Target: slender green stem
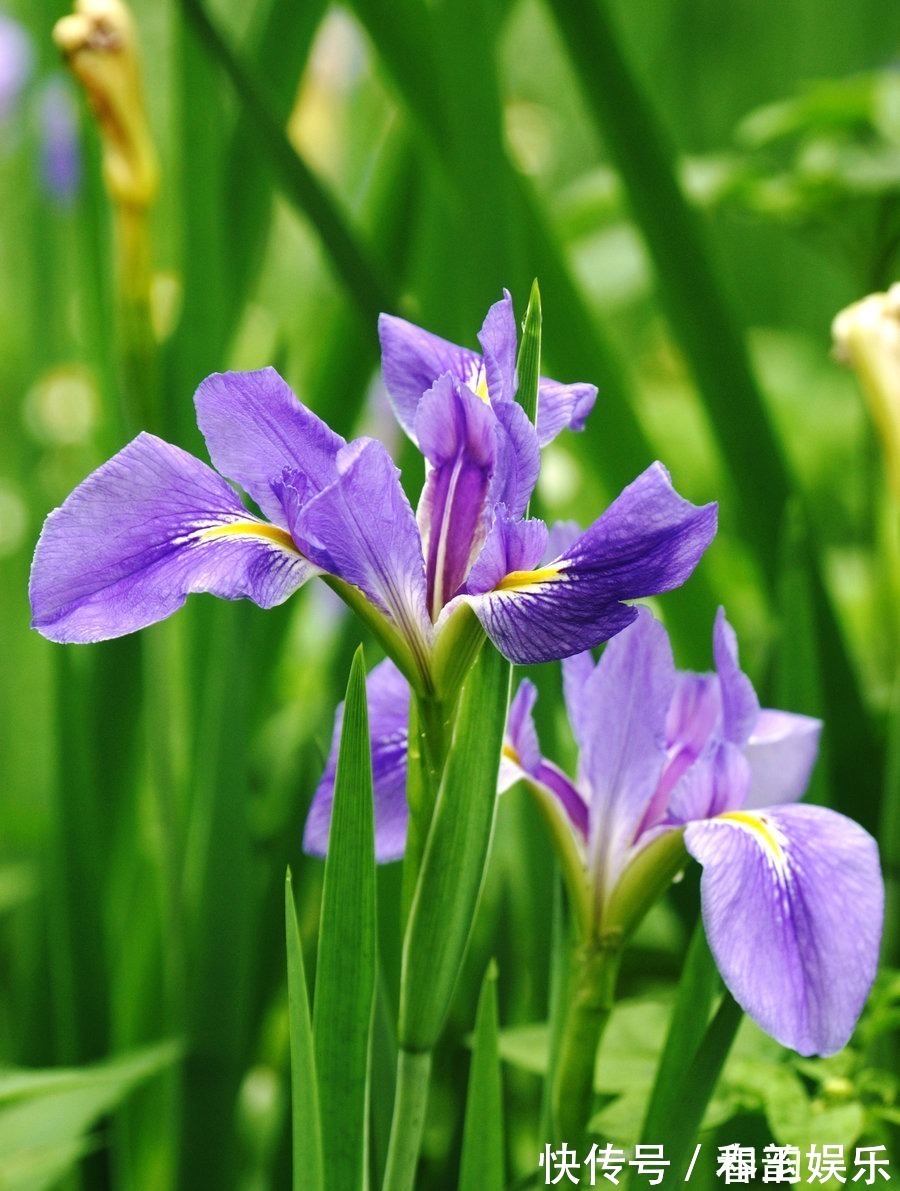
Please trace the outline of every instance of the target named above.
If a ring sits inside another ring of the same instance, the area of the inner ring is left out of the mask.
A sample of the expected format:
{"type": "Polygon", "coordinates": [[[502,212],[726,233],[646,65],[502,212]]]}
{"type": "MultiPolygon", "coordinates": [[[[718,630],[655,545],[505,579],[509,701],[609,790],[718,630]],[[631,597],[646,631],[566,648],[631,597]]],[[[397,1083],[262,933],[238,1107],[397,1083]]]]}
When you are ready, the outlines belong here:
{"type": "Polygon", "coordinates": [[[611,946],[594,939],[575,950],[573,982],[555,1075],[553,1095],[553,1112],[557,1138],[577,1148],[583,1138],[590,1118],[594,1091],[594,1072],[597,1051],[614,1003],[615,985],[621,958],[619,943],[611,946]]]}
{"type": "Polygon", "coordinates": [[[404,864],[402,902],[404,924],[407,918],[417,883],[421,862],[443,772],[449,728],[445,721],[446,712],[443,704],[431,697],[413,695],[410,708],[407,780],[407,801],[409,808],[409,819],[404,864]]]}
{"type": "Polygon", "coordinates": [[[413,1187],[426,1114],[431,1064],[431,1052],[412,1052],[400,1049],[398,1063],[395,1107],[389,1144],[383,1191],[408,1191],[413,1187]]]}

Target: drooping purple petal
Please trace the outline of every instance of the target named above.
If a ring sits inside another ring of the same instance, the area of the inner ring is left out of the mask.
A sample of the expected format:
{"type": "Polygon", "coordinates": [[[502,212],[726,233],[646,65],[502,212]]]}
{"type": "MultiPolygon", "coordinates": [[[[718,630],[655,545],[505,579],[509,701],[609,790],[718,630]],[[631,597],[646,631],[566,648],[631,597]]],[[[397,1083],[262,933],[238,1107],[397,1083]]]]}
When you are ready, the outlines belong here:
{"type": "Polygon", "coordinates": [[[284,469],[303,475],[308,497],[337,480],[335,458],[345,441],[300,402],[275,369],[270,367],[255,371],[214,374],[206,378],[196,390],[195,401],[198,424],[204,436],[213,464],[220,472],[241,486],[271,521],[286,528],[289,524],[280,500],[271,486],[281,480],[284,469]]]}
{"type": "Polygon", "coordinates": [[[424,659],[430,646],[431,626],[426,609],[426,584],[420,537],[413,512],[399,481],[399,473],[382,444],[372,439],[357,439],[341,449],[336,456],[336,481],[312,498],[289,508],[291,533],[303,553],[326,572],[361,590],[401,633],[415,654],[424,659]]]}
{"type": "Polygon", "coordinates": [[[771,806],[797,800],[805,793],[817,757],[822,726],[821,721],[810,717],[763,708],[744,751],[751,770],[751,785],[745,805],[748,809],[763,806],[771,806]]]}
{"type": "Polygon", "coordinates": [[[597,386],[585,383],[564,384],[542,377],[539,383],[539,393],[537,419],[537,433],[541,448],[555,439],[562,430],[567,429],[577,432],[583,430],[586,419],[592,410],[597,396],[597,386]]]}
{"type": "Polygon", "coordinates": [[[595,716],[595,730],[591,733],[581,759],[582,771],[592,793],[590,810],[589,865],[597,880],[611,887],[655,791],[665,762],[665,720],[675,681],[674,661],[665,628],[644,608],[634,623],[606,645],[602,658],[582,688],[583,697],[595,716]]]}
{"type": "Polygon", "coordinates": [[[471,597],[472,606],[499,651],[516,663],[523,664],[559,659],[592,647],[614,635],[635,619],[636,610],[619,602],[668,590],[686,580],[716,531],[716,505],[693,506],[676,493],[663,466],[655,463],[627,488],[607,510],[560,558],[534,571],[521,570],[505,576],[493,589],[471,597]]]}
{"type": "Polygon", "coordinates": [[[478,392],[479,387],[485,388],[483,362],[479,353],[462,348],[403,319],[381,313],[378,324],[382,353],[382,373],[387,391],[398,420],[411,439],[416,442],[416,413],[422,397],[444,373],[450,373],[458,382],[466,384],[480,397],[488,394],[478,392]]]}
{"type": "MultiPolygon", "coordinates": [[[[408,723],[410,687],[393,662],[386,658],[367,675],[366,686],[372,758],[376,862],[385,863],[402,858],[405,848],[408,813],[405,793],[407,766],[408,723]]],[[[344,706],[343,701],[337,709],[329,755],[325,771],[313,798],[304,832],[303,846],[305,851],[323,857],[327,851],[344,706]]]]}
{"type": "Polygon", "coordinates": [[[693,506],[674,490],[667,470],[659,463],[654,463],[624,490],[602,515],[561,557],[568,577],[589,582],[593,598],[633,599],[668,591],[686,581],[716,532],[717,505],[693,506]]]}
{"type": "Polygon", "coordinates": [[[487,498],[497,458],[497,421],[490,407],[466,389],[457,385],[449,374],[444,374],[421,399],[415,421],[416,434],[421,450],[431,465],[419,505],[418,520],[425,555],[428,586],[428,603],[433,620],[462,584],[488,530],[487,498]]]}
{"type": "Polygon", "coordinates": [[[491,306],[477,337],[482,348],[487,392],[494,407],[501,403],[511,403],[515,398],[517,386],[516,379],[517,331],[511,295],[504,289],[504,298],[491,306]]]}
{"type": "Polygon", "coordinates": [[[730,741],[718,741],[712,743],[708,750],[687,769],[675,784],[668,799],[668,821],[679,824],[714,817],[728,811],[738,810],[744,806],[750,785],[750,767],[742,751],[730,741]]]}
{"type": "Polygon", "coordinates": [[[759,704],[751,682],[740,669],[736,635],[725,617],[724,609],[720,607],[717,613],[714,630],[714,657],[721,690],[722,716],[722,729],[724,737],[739,746],[745,745],[759,716],[759,704]]]}
{"type": "Polygon", "coordinates": [[[47,519],[35,553],[30,586],[34,627],[51,640],[62,642],[92,642],[126,634],[167,617],[183,605],[188,593],[207,592],[229,599],[247,597],[266,609],[280,603],[318,570],[300,554],[286,532],[249,515],[234,491],[209,467],[177,447],[143,433],[90,476],[47,519]]]}
{"type": "Polygon", "coordinates": [[[686,848],[703,866],[701,894],[704,921],[710,946],[726,985],[752,1019],[777,1040],[805,1055],[834,1053],[848,1041],[875,976],[884,906],[883,886],[875,841],[853,821],[821,807],[793,805],[752,813],[742,812],[686,827],[686,848]]]}

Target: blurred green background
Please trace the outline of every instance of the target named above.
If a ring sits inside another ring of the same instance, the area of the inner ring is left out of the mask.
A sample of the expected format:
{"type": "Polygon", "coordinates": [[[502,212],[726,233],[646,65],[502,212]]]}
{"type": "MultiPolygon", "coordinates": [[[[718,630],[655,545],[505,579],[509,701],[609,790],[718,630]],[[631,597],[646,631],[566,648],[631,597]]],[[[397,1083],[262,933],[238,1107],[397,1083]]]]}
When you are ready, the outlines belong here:
{"type": "MultiPolygon", "coordinates": [[[[116,328],[114,244],[95,127],[50,38],[64,5],[44,0],[3,1],[31,38],[32,70],[20,94],[0,111],[0,725],[0,1088],[0,1188],[258,1189],[289,1186],[288,1063],[282,900],[285,865],[291,863],[309,971],[313,966],[322,864],[301,856],[300,835],[360,628],[315,584],[272,613],[197,596],[171,621],[124,640],[87,648],[51,646],[28,629],[27,572],[42,519],[91,469],[145,427],[205,457],[190,398],[209,371],[277,365],[304,401],[343,434],[373,432],[389,443],[415,496],[422,466],[393,425],[378,377],[377,311],[386,308],[472,347],[487,306],[508,286],[522,315],[533,276],[541,282],[545,374],[598,383],[601,396],[586,431],[545,451],[538,497],[541,515],[588,520],[655,457],[688,498],[720,501],[720,535],[687,588],[658,601],[682,667],[709,668],[714,608],[724,603],[763,703],[825,717],[824,748],[811,796],[854,816],[879,837],[890,887],[900,854],[899,511],[887,495],[881,449],[854,378],[830,360],[830,320],[840,308],[895,279],[900,234],[900,8],[870,0],[843,5],[794,0],[645,0],[641,4],[522,0],[359,0],[345,9],[316,0],[135,0],[150,121],[163,179],[152,217],[153,313],[159,345],[159,396],[151,421],[138,417],[116,328]],[[48,97],[75,121],[81,180],[64,194],[47,186],[48,97]]],[[[474,1004],[487,959],[498,957],[510,1184],[538,1175],[542,1035],[523,1027],[546,1019],[555,877],[540,822],[523,791],[503,800],[487,887],[432,1093],[421,1185],[454,1187],[474,1004]]],[[[714,1144],[888,1144],[899,1119],[894,1039],[900,1012],[896,904],[890,903],[883,974],[854,1046],[830,1061],[801,1063],[746,1027],[705,1122],[710,1154],[692,1180],[714,1186],[714,1144]]],[[[647,924],[622,977],[627,1004],[605,1045],[608,1106],[599,1126],[611,1140],[634,1141],[697,900],[690,877],[647,924]]],[[[372,1131],[377,1164],[390,1114],[390,1044],[398,965],[398,874],[396,865],[379,873],[381,983],[372,1131]]],[[[542,727],[562,763],[573,755],[558,709],[558,667],[542,668],[542,727]]]]}

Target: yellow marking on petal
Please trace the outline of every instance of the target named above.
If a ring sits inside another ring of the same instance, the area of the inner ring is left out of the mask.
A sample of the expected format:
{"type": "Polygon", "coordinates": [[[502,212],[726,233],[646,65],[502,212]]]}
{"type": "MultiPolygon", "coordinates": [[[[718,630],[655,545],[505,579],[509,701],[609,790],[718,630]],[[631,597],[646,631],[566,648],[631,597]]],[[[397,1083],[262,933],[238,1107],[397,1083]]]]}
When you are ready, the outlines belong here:
{"type": "Polygon", "coordinates": [[[493,590],[496,591],[519,590],[543,583],[557,581],[561,576],[562,567],[558,564],[548,566],[534,570],[521,570],[511,572],[502,578],[493,590]]]}
{"type": "Polygon", "coordinates": [[[300,553],[289,533],[282,528],[268,524],[256,522],[235,522],[219,525],[202,531],[198,538],[205,540],[227,536],[257,537],[266,539],[283,548],[299,555],[300,553]]]}
{"type": "Polygon", "coordinates": [[[733,821],[747,828],[761,839],[764,844],[772,853],[777,861],[783,861],[783,851],[780,843],[766,821],[763,817],[740,811],[722,813],[718,818],[733,821]]]}
{"type": "Polygon", "coordinates": [[[521,765],[519,755],[516,749],[510,744],[505,742],[502,747],[502,756],[517,765],[521,765]]]}
{"type": "Polygon", "coordinates": [[[487,385],[486,374],[484,368],[480,368],[474,391],[476,395],[486,404],[490,404],[490,400],[487,385]]]}

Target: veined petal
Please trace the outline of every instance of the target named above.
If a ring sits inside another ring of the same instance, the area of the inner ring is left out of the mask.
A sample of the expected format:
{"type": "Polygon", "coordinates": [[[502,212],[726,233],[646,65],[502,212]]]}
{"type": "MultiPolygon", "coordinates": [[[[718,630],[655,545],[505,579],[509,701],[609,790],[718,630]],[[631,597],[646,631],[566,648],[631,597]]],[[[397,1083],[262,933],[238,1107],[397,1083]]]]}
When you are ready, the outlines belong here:
{"type": "Polygon", "coordinates": [[[582,772],[591,790],[589,862],[597,888],[611,889],[656,789],[665,760],[665,719],[675,681],[674,661],[665,628],[644,608],[633,625],[609,642],[597,667],[584,684],[583,696],[594,717],[594,727],[581,760],[582,772]]]}
{"type": "Polygon", "coordinates": [[[541,448],[556,438],[562,430],[581,431],[595,403],[598,391],[595,385],[584,383],[565,384],[546,378],[540,378],[537,418],[537,433],[541,448]]]}
{"type": "Polygon", "coordinates": [[[305,555],[326,572],[361,590],[371,603],[396,627],[417,657],[425,659],[432,632],[426,609],[426,584],[421,542],[412,509],[399,481],[399,473],[382,444],[372,439],[358,439],[341,449],[336,458],[338,480],[310,500],[290,506],[292,516],[291,533],[305,555]]]}
{"type": "MultiPolygon", "coordinates": [[[[749,763],[740,748],[729,741],[717,741],[687,769],[674,785],[668,798],[668,821],[678,824],[709,818],[744,807],[751,780],[749,763]]],[[[661,817],[666,808],[664,803],[659,809],[661,817]]]]}
{"type": "Polygon", "coordinates": [[[495,509],[491,527],[478,558],[471,570],[465,587],[470,594],[479,594],[490,591],[503,581],[506,576],[516,572],[531,572],[544,552],[547,540],[547,527],[540,519],[520,520],[510,514],[509,510],[502,504],[495,509]]]}
{"type": "Polygon", "coordinates": [[[35,628],[51,640],[62,642],[92,642],[126,634],[168,617],[194,592],[208,592],[229,599],[247,597],[266,609],[283,601],[318,569],[301,555],[287,533],[248,514],[234,491],[209,467],[177,447],[143,433],[89,477],[47,519],[35,553],[30,590],[35,628]]]}
{"type": "Polygon", "coordinates": [[[444,373],[449,373],[458,381],[468,385],[480,398],[488,399],[482,359],[478,353],[462,348],[403,319],[382,313],[379,317],[378,328],[382,351],[382,369],[385,385],[398,421],[412,440],[416,442],[416,413],[422,397],[444,373]]]}
{"type": "Polygon", "coordinates": [[[489,497],[490,505],[505,504],[514,516],[523,515],[536,485],[540,469],[540,449],[535,429],[522,407],[513,401],[494,406],[497,448],[495,469],[489,497]]]}
{"type": "MultiPolygon", "coordinates": [[[[393,662],[386,658],[367,675],[366,684],[372,757],[376,862],[384,863],[401,858],[405,849],[408,812],[406,797],[407,752],[410,687],[393,662]]],[[[324,857],[327,851],[344,706],[342,701],[336,712],[330,751],[325,771],[313,798],[304,833],[303,845],[305,852],[324,857]]]]}
{"type": "Polygon", "coordinates": [[[470,566],[481,547],[488,529],[487,500],[498,452],[496,417],[490,407],[445,373],[421,399],[415,421],[417,441],[431,465],[419,505],[418,520],[425,555],[429,605],[433,620],[462,584],[470,566]]]}
{"type": "Polygon", "coordinates": [[[741,747],[747,742],[759,715],[759,703],[751,682],[740,669],[736,635],[725,617],[724,609],[720,607],[717,613],[714,630],[714,657],[721,690],[722,712],[722,727],[724,738],[741,747]]]}
{"type": "Polygon", "coordinates": [[[202,382],[194,395],[198,422],[214,465],[220,472],[240,485],[272,521],[287,528],[288,520],[271,483],[279,481],[285,468],[303,475],[309,496],[319,491],[337,478],[335,459],[345,440],[302,404],[273,367],[256,371],[213,374],[202,382]]]}
{"type": "Polygon", "coordinates": [[[753,812],[736,812],[709,821],[689,824],[684,835],[687,849],[703,866],[701,894],[704,921],[710,946],[726,985],[747,1013],[776,1040],[806,1055],[835,1053],[848,1041],[875,976],[884,906],[884,893],[875,841],[853,821],[821,807],[794,805],[753,812]]]}
{"type": "Polygon", "coordinates": [[[749,808],[775,805],[798,800],[805,793],[817,757],[822,726],[821,721],[807,716],[767,709],[760,712],[744,752],[751,769],[751,784],[745,806],[749,808]]]}
{"type": "Polygon", "coordinates": [[[478,337],[482,349],[487,392],[493,405],[513,402],[516,394],[516,375],[517,331],[511,295],[504,289],[504,297],[490,307],[478,337]]]}
{"type": "Polygon", "coordinates": [[[717,505],[694,506],[675,491],[665,468],[657,461],[627,487],[592,526],[561,556],[560,562],[571,579],[589,584],[593,599],[625,600],[656,594],[670,590],[686,581],[716,532],[717,505]]]}

